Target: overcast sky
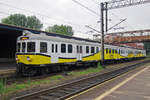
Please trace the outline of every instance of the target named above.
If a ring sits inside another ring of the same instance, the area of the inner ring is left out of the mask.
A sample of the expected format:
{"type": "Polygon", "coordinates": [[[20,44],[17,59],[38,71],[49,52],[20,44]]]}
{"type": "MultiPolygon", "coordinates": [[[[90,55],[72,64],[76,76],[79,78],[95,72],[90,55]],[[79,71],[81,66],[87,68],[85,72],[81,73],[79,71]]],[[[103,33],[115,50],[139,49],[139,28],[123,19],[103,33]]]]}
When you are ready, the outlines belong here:
{"type": "MultiPolygon", "coordinates": [[[[0,0],[0,19],[8,16],[9,14],[20,13],[27,15],[34,15],[38,17],[44,25],[44,28],[48,27],[46,26],[51,26],[55,24],[63,24],[72,26],[74,31],[75,31],[75,36],[86,37],[84,38],[90,37],[90,39],[94,33],[90,33],[90,29],[86,28],[85,25],[88,25],[98,30],[100,30],[100,25],[96,22],[99,21],[99,16],[98,16],[84,8],[77,4],[71,0],[0,0]]],[[[124,28],[120,30],[115,30],[113,29],[108,32],[133,30],[146,29],[150,29],[150,4],[142,4],[144,5],[140,5],[132,7],[118,9],[112,10],[109,11],[109,19],[112,19],[109,23],[109,27],[110,27],[117,23],[122,19],[127,18],[127,20],[115,28],[124,28]]],[[[107,0],[76,0],[78,1],[96,12],[99,13],[100,11],[98,3],[102,2],[107,0]]]]}

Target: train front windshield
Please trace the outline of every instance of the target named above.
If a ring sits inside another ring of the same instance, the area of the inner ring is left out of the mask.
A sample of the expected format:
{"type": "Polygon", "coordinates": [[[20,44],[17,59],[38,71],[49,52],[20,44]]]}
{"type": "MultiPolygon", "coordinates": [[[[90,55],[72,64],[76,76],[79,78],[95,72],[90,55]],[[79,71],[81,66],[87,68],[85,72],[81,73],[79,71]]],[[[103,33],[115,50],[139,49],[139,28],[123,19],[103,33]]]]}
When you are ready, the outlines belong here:
{"type": "Polygon", "coordinates": [[[35,52],[35,42],[18,42],[17,45],[17,52],[20,53],[26,53],[35,52]]]}

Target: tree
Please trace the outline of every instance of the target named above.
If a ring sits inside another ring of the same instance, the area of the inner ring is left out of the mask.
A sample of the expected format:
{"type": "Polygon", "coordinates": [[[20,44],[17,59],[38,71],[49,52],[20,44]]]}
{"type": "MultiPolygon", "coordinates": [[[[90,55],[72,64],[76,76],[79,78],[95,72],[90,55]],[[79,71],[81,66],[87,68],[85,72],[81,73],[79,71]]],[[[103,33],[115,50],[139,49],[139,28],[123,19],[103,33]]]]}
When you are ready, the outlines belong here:
{"type": "Polygon", "coordinates": [[[55,25],[51,27],[50,25],[49,27],[44,30],[48,32],[53,32],[65,35],[72,36],[74,32],[71,26],[61,25],[60,26],[56,24],[55,25]]]}
{"type": "Polygon", "coordinates": [[[37,17],[36,19],[36,16],[28,16],[27,19],[27,28],[37,29],[41,29],[43,27],[43,23],[42,25],[40,21],[37,17]]]}
{"type": "Polygon", "coordinates": [[[40,30],[43,26],[43,25],[38,18],[35,17],[37,16],[28,16],[26,17],[25,15],[21,14],[15,14],[11,15],[5,18],[3,18],[1,22],[4,24],[8,24],[18,26],[29,28],[36,29],[40,30]]]}

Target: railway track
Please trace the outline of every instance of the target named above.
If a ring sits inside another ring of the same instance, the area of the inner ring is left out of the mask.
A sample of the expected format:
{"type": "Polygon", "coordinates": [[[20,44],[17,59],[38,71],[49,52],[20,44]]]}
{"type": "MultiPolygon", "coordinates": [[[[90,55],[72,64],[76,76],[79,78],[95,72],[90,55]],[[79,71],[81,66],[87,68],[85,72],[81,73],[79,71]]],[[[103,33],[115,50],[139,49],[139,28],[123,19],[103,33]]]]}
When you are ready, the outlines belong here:
{"type": "Polygon", "coordinates": [[[63,100],[69,97],[85,90],[90,88],[94,86],[102,83],[113,78],[125,73],[138,67],[148,62],[150,62],[150,60],[146,60],[146,61],[139,62],[135,64],[130,65],[122,68],[111,71],[106,73],[94,75],[87,78],[85,78],[74,81],[67,83],[51,88],[50,88],[36,92],[25,95],[18,97],[10,99],[13,100],[63,100]]]}
{"type": "MultiPolygon", "coordinates": [[[[0,79],[7,79],[7,85],[10,85],[14,83],[23,83],[29,80],[29,79],[33,81],[34,79],[34,81],[42,79],[53,76],[58,75],[63,73],[61,72],[54,73],[42,75],[31,77],[23,77],[17,76],[15,72],[17,70],[13,69],[8,68],[10,69],[4,68],[6,69],[0,69],[0,79]]],[[[107,70],[111,70],[113,68],[113,69],[120,68],[120,66],[123,66],[124,64],[128,65],[132,63],[133,64],[137,62],[138,61],[133,61],[129,62],[126,62],[118,64],[111,64],[109,65],[108,63],[107,68],[107,70]],[[115,66],[115,68],[114,68],[111,66],[115,66]]]]}

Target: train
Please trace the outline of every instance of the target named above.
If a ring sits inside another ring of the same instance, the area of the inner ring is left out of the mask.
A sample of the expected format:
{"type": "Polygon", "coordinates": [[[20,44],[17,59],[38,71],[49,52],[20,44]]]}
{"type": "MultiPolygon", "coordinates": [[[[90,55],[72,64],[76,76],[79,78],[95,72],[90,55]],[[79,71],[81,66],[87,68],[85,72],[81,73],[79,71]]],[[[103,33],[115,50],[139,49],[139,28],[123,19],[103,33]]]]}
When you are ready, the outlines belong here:
{"type": "MultiPolygon", "coordinates": [[[[50,73],[53,71],[61,71],[68,68],[72,67],[76,68],[76,65],[87,65],[85,64],[95,65],[99,62],[101,61],[101,43],[97,41],[86,39],[69,36],[62,35],[58,34],[53,34],[46,32],[41,32],[40,34],[36,34],[29,31],[25,30],[22,35],[17,38],[17,47],[16,53],[17,73],[21,75],[34,75],[44,73],[50,73]]],[[[104,47],[104,58],[106,62],[116,62],[120,61],[138,59],[146,57],[146,50],[142,49],[133,48],[125,46],[120,46],[105,44],[104,47]]]]}

